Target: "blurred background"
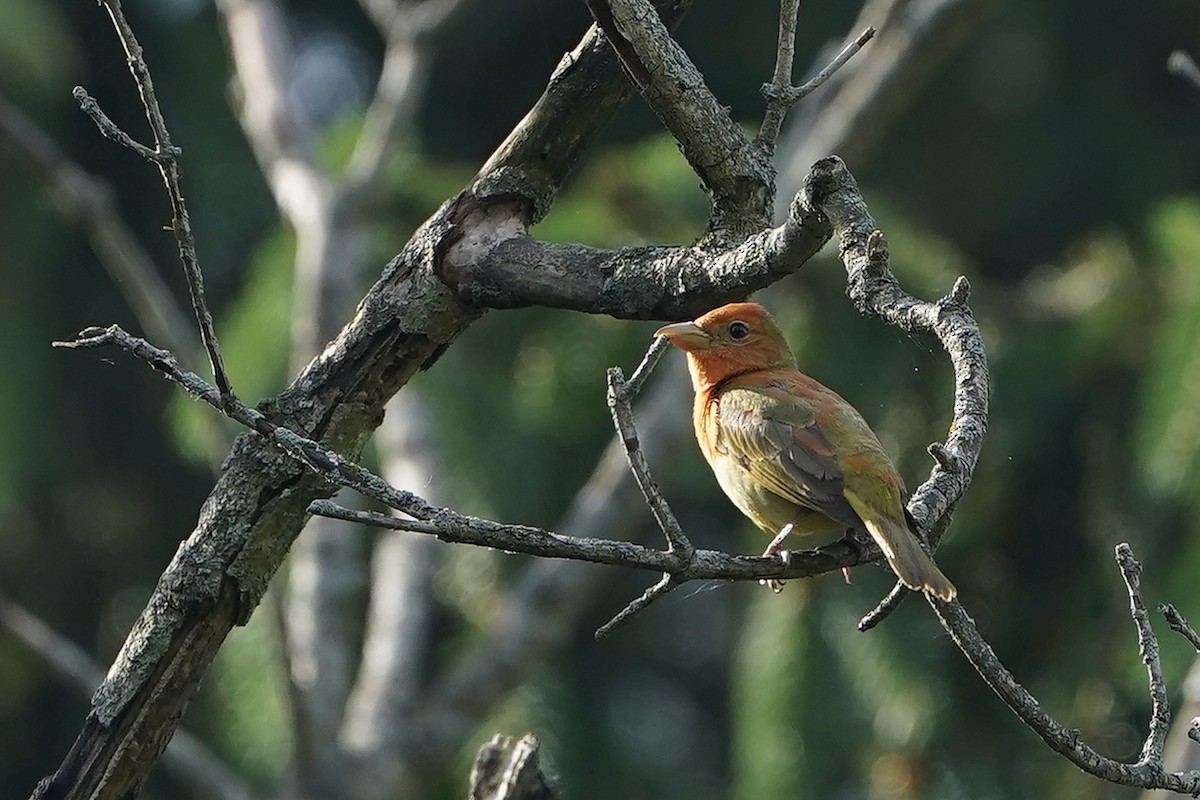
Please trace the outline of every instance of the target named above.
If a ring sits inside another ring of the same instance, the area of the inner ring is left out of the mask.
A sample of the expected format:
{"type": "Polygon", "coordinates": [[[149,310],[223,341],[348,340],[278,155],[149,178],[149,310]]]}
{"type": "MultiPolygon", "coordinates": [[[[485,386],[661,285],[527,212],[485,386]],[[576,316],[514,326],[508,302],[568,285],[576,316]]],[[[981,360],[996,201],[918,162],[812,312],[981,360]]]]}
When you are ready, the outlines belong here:
{"type": "MultiPolygon", "coordinates": [[[[779,149],[781,201],[788,201],[812,160],[833,151],[845,156],[891,245],[894,269],[909,291],[934,299],[965,273],[993,366],[992,424],[975,479],[937,556],[986,638],[1046,709],[1108,756],[1136,761],[1149,711],[1144,677],[1112,546],[1128,540],[1143,563],[1147,601],[1171,602],[1200,622],[1200,88],[1165,69],[1172,49],[1200,53],[1200,8],[1195,3],[873,2],[805,4],[801,10],[796,82],[868,20],[881,32],[842,75],[795,112],[779,149]]],[[[154,771],[146,797],[463,797],[473,752],[495,732],[539,734],[545,767],[572,798],[1134,798],[1138,792],[1100,783],[1048,751],[985,687],[920,602],[908,602],[877,630],[860,635],[854,624],[892,584],[878,566],[791,584],[778,596],[752,584],[691,584],[601,642],[591,632],[654,578],[615,569],[545,562],[351,527],[307,531],[251,624],[231,635],[183,722],[193,760],[176,750],[154,771]]],[[[0,329],[5,365],[0,401],[0,795],[22,797],[57,766],[83,723],[95,669],[106,670],[204,499],[234,430],[124,354],[51,350],[50,341],[111,321],[175,349],[200,372],[193,334],[153,315],[187,303],[156,170],[98,134],[70,97],[80,83],[135,137],[149,139],[122,52],[97,4],[4,0],[0,47],[0,329]],[[133,240],[116,242],[99,212],[123,219],[133,240]],[[121,269],[142,258],[151,275],[121,269]]],[[[582,1],[286,3],[126,0],[183,163],[184,183],[223,349],[238,393],[250,403],[275,394],[337,328],[417,224],[464,185],[534,101],[589,22],[582,1]],[[274,26],[278,71],[256,78],[244,21],[259,12],[274,26]],[[306,206],[268,174],[297,152],[318,202],[306,206]],[[265,133],[250,117],[273,102],[281,110],[265,133]],[[392,117],[371,116],[391,97],[392,117]]],[[[604,398],[604,368],[636,365],[656,325],[537,309],[488,314],[401,394],[367,459],[400,485],[469,514],[655,543],[651,518],[624,485],[604,398]]],[[[879,433],[913,487],[929,472],[928,442],[944,438],[950,415],[950,374],[938,344],[859,317],[844,296],[844,270],[828,252],[759,297],[784,322],[803,368],[853,401],[879,433]]],[[[705,228],[707,206],[696,179],[643,103],[632,98],[590,150],[536,236],[604,245],[689,242],[705,228]]],[[[683,359],[669,353],[643,396],[643,429],[669,500],[698,546],[758,553],[764,538],[727,503],[690,439],[683,359]]],[[[774,59],[777,4],[698,0],[677,33],[716,93],[753,130],[774,59]]],[[[1180,707],[1195,654],[1157,622],[1173,705],[1180,707]]]]}

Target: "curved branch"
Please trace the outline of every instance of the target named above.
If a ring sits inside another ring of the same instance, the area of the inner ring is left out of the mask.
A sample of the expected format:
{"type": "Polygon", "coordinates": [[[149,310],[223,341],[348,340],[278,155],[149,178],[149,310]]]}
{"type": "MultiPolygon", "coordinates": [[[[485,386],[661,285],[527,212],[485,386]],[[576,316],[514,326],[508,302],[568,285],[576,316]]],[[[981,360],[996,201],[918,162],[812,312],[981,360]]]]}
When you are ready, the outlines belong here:
{"type": "MultiPolygon", "coordinates": [[[[535,305],[569,309],[629,319],[688,319],[722,303],[741,299],[799,269],[829,240],[832,230],[824,213],[812,203],[793,202],[787,218],[778,227],[768,228],[726,248],[698,245],[680,247],[654,246],[608,250],[577,244],[544,243],[522,234],[507,238],[481,259],[444,261],[441,277],[466,303],[491,308],[514,308],[535,305]]],[[[824,195],[837,191],[832,186],[824,195]]]]}
{"type": "Polygon", "coordinates": [[[985,681],[1009,708],[1051,748],[1089,774],[1114,783],[1152,789],[1164,789],[1193,795],[1200,794],[1200,771],[1167,772],[1162,765],[1163,738],[1169,721],[1157,652],[1157,643],[1148,621],[1137,578],[1140,568],[1126,544],[1117,546],[1117,560],[1127,585],[1131,609],[1148,675],[1154,707],[1146,743],[1141,757],[1136,763],[1128,764],[1103,756],[1081,741],[1078,730],[1068,729],[1043,710],[1039,702],[1013,677],[979,633],[974,622],[958,602],[945,603],[931,598],[930,605],[959,648],[985,681]]]}

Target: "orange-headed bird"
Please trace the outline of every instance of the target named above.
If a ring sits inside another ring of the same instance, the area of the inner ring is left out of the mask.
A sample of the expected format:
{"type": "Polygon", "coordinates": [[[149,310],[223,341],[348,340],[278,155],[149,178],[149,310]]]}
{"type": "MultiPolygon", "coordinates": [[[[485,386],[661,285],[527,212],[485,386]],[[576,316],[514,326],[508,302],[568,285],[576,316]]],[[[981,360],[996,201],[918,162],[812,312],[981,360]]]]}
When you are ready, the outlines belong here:
{"type": "Polygon", "coordinates": [[[866,530],[879,546],[893,571],[906,586],[950,600],[957,591],[916,541],[903,503],[904,485],[886,451],[860,414],[839,395],[800,371],[778,325],[762,306],[749,302],[724,305],[692,321],[665,326],[656,332],[686,352],[695,395],[693,418],[696,440],[723,490],[744,515],[775,537],[763,555],[786,555],[780,546],[788,534],[809,534],[851,529],[866,530]]]}

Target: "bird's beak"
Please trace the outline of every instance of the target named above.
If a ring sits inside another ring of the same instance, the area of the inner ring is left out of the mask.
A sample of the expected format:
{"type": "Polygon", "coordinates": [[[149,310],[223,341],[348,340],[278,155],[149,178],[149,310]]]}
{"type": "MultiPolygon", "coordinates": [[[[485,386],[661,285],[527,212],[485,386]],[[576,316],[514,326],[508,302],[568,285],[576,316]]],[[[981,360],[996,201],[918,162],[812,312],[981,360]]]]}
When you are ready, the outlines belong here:
{"type": "Polygon", "coordinates": [[[665,337],[674,345],[686,351],[701,350],[708,348],[711,344],[712,338],[709,333],[693,322],[681,322],[662,327],[656,331],[654,335],[665,337]]]}

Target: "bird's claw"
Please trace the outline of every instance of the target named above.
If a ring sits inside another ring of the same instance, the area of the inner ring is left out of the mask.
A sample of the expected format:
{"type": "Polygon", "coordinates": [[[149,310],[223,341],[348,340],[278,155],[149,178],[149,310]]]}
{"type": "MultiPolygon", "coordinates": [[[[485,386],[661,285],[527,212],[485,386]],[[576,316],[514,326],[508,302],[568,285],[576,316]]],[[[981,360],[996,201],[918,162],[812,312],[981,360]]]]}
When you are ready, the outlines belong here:
{"type": "MultiPolygon", "coordinates": [[[[784,568],[789,567],[791,554],[789,550],[779,550],[777,541],[772,543],[763,554],[763,557],[777,556],[784,568]]],[[[781,592],[785,584],[784,580],[773,578],[760,579],[759,583],[766,586],[773,592],[777,594],[781,592]]]]}

